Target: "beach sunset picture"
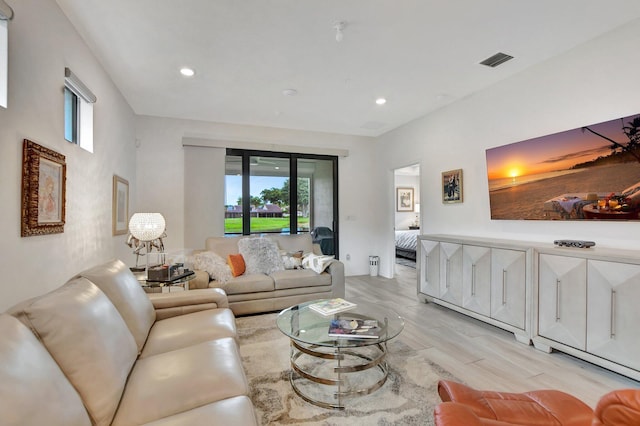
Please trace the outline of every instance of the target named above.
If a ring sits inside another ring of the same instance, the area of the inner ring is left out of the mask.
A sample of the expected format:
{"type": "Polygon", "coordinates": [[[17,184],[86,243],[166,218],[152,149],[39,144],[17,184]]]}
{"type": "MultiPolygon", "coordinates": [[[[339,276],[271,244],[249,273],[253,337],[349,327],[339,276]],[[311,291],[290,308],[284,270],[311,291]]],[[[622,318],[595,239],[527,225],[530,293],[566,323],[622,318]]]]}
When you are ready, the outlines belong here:
{"type": "Polygon", "coordinates": [[[486,150],[487,169],[491,212],[491,219],[520,220],[632,220],[637,219],[640,208],[640,114],[507,145],[486,150]]]}

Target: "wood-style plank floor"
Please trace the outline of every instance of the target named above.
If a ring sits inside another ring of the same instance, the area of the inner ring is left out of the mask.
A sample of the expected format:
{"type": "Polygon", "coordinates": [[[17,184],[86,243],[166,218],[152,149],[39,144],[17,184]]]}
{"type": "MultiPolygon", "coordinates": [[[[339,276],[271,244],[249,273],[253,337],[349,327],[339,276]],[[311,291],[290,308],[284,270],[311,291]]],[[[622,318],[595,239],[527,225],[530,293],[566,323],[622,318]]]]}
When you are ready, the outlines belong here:
{"type": "Polygon", "coordinates": [[[513,334],[437,305],[418,302],[416,294],[416,270],[405,266],[396,265],[396,277],[392,279],[366,276],[346,277],[346,298],[355,298],[385,305],[394,309],[405,318],[405,328],[398,338],[404,343],[426,355],[428,359],[438,364],[469,385],[478,389],[519,392],[537,389],[556,389],[568,392],[594,407],[600,397],[611,390],[623,388],[640,388],[640,383],[589,363],[559,352],[548,354],[517,342],[513,334]]]}

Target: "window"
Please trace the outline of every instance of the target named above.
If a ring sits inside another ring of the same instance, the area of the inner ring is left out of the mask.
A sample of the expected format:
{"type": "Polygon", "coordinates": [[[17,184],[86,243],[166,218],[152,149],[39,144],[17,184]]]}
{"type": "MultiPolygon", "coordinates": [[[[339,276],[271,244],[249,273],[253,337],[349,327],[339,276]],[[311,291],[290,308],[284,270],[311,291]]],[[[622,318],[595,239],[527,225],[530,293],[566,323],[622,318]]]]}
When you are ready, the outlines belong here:
{"type": "Polygon", "coordinates": [[[337,157],[316,155],[227,149],[225,169],[225,235],[241,234],[245,235],[274,233],[283,234],[311,233],[315,243],[319,243],[324,254],[333,254],[337,256],[338,225],[337,194],[337,157]]]}
{"type": "Polygon", "coordinates": [[[72,143],[76,144],[89,152],[93,152],[93,105],[96,101],[95,95],[73,74],[69,68],[65,68],[64,108],[65,126],[64,124],[65,139],[72,143]]]}

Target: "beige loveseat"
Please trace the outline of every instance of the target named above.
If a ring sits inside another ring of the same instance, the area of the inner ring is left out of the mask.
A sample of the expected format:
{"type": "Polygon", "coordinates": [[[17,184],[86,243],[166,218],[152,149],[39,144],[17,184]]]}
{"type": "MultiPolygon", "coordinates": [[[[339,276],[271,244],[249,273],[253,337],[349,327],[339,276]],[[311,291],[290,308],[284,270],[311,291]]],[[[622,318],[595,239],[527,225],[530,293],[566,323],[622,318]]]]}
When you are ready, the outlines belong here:
{"type": "Polygon", "coordinates": [[[143,425],[164,426],[187,425],[257,425],[254,409],[248,395],[248,385],[237,347],[235,321],[223,291],[217,290],[147,295],[126,266],[121,261],[112,261],[83,272],[52,292],[23,302],[0,315],[0,425],[143,425]],[[163,319],[157,317],[155,306],[164,308],[163,319]]]}
{"type": "MultiPolygon", "coordinates": [[[[222,288],[227,295],[230,309],[237,315],[276,311],[310,300],[343,297],[345,293],[344,263],[334,259],[323,273],[318,273],[310,269],[294,269],[280,270],[267,274],[260,273],[256,274],[246,273],[224,282],[213,280],[206,272],[196,271],[198,278],[190,283],[190,288],[222,288]]],[[[321,254],[320,246],[313,243],[310,234],[298,234],[296,235],[271,235],[264,237],[276,243],[279,251],[292,253],[297,252],[321,254]]],[[[228,254],[239,254],[238,242],[245,238],[257,238],[252,236],[244,237],[210,237],[206,239],[205,251],[213,252],[223,259],[227,259],[228,254]]]]}

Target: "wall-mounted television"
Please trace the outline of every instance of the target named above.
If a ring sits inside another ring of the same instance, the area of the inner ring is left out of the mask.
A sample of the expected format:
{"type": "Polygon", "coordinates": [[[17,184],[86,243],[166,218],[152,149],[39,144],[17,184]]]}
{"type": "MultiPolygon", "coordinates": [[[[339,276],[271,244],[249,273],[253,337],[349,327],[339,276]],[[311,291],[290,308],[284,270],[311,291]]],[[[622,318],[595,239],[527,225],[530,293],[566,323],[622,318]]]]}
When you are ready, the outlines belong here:
{"type": "Polygon", "coordinates": [[[638,220],[640,209],[640,114],[519,142],[486,150],[486,158],[490,201],[491,219],[520,220],[638,220]]]}

